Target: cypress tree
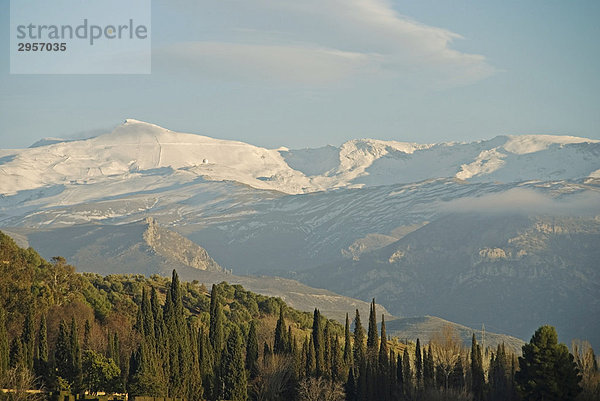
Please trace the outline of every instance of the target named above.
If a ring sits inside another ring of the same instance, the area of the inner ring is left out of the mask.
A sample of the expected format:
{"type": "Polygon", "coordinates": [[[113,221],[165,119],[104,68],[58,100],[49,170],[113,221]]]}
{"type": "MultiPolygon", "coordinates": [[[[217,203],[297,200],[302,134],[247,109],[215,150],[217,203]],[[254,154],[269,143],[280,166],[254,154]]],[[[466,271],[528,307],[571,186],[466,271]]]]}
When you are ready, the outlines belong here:
{"type": "Polygon", "coordinates": [[[421,348],[420,344],[420,340],[418,337],[417,339],[415,351],[415,380],[416,388],[419,389],[422,387],[423,377],[423,365],[421,348]]]}
{"type": "MultiPolygon", "coordinates": [[[[84,352],[86,350],[90,350],[90,344],[91,328],[91,324],[89,320],[90,319],[86,319],[84,327],[83,348],[84,352]]],[[[111,341],[110,335],[109,337],[109,341],[111,341]]]]}
{"type": "Polygon", "coordinates": [[[256,328],[256,324],[253,319],[250,326],[246,348],[246,361],[245,365],[250,379],[253,379],[258,376],[259,372],[259,366],[258,362],[259,358],[259,349],[256,328]]]}
{"type": "Polygon", "coordinates": [[[339,381],[344,379],[344,364],[341,351],[338,334],[337,336],[336,334],[333,344],[332,352],[331,377],[333,381],[339,381]]]}
{"type": "Polygon", "coordinates": [[[350,367],[348,375],[348,378],[345,384],[345,388],[346,398],[347,401],[358,401],[357,390],[357,386],[355,377],[354,372],[354,368],[350,367]]]}
{"type": "Polygon", "coordinates": [[[321,322],[321,317],[319,309],[315,309],[313,316],[313,327],[312,336],[314,349],[315,365],[315,372],[318,377],[322,376],[325,372],[325,364],[324,355],[325,343],[323,329],[321,322]]]}
{"type": "Polygon", "coordinates": [[[350,330],[349,317],[347,312],[346,314],[345,326],[344,337],[344,347],[343,360],[347,367],[352,366],[352,347],[350,335],[350,330]]]}
{"type": "Polygon", "coordinates": [[[412,397],[413,391],[413,379],[411,369],[410,360],[408,352],[408,348],[405,348],[403,354],[402,360],[403,366],[402,365],[403,381],[402,379],[403,385],[403,392],[406,398],[412,397]]]}
{"type": "Polygon", "coordinates": [[[279,317],[276,324],[274,339],[273,352],[275,354],[284,354],[287,350],[286,329],[285,322],[283,314],[283,305],[280,309],[279,317]]]}
{"type": "Polygon", "coordinates": [[[311,377],[315,374],[316,370],[316,362],[315,349],[313,339],[313,337],[311,336],[308,343],[307,349],[307,353],[305,371],[305,377],[311,377]]]}
{"type": "Polygon", "coordinates": [[[199,359],[199,369],[201,373],[204,390],[204,394],[211,400],[214,390],[213,386],[215,382],[214,373],[214,354],[207,334],[203,328],[199,335],[198,341],[199,341],[198,349],[199,359]]]}
{"type": "Polygon", "coordinates": [[[367,352],[373,355],[377,355],[377,348],[379,344],[378,338],[376,318],[375,299],[373,298],[370,309],[369,320],[368,325],[367,348],[367,352]]]}
{"type": "Polygon", "coordinates": [[[427,349],[425,349],[423,359],[423,376],[424,388],[433,388],[435,385],[435,370],[434,365],[432,348],[430,343],[427,349]]]}
{"type": "Polygon", "coordinates": [[[36,357],[36,371],[37,375],[41,377],[47,384],[48,380],[49,369],[48,362],[48,353],[47,330],[47,326],[45,314],[42,314],[40,320],[40,325],[38,335],[38,339],[36,357]]]}
{"type": "Polygon", "coordinates": [[[77,392],[81,391],[82,385],[82,357],[78,334],[77,324],[74,317],[72,317],[71,324],[71,331],[69,336],[71,345],[70,347],[71,353],[72,368],[71,373],[71,380],[73,385],[73,389],[77,392]]]}
{"type": "Polygon", "coordinates": [[[23,357],[23,361],[25,365],[29,370],[33,370],[34,359],[35,343],[35,338],[34,317],[33,308],[29,307],[27,312],[25,316],[21,338],[23,357]]]}
{"type": "Polygon", "coordinates": [[[399,396],[398,398],[403,398],[404,394],[404,378],[405,378],[403,370],[403,359],[399,352],[397,357],[396,370],[396,378],[397,392],[399,396]]]}
{"type": "Polygon", "coordinates": [[[6,326],[6,314],[0,302],[0,377],[4,377],[5,372],[9,369],[9,344],[7,331],[6,326]]]}
{"type": "Polygon", "coordinates": [[[381,339],[379,349],[378,365],[377,378],[378,376],[377,384],[377,388],[380,395],[379,399],[386,400],[391,396],[389,388],[391,383],[389,364],[388,358],[389,354],[384,316],[382,313],[381,334],[381,339]]]}
{"type": "Polygon", "coordinates": [[[54,356],[56,371],[57,375],[69,382],[73,364],[72,360],[71,343],[66,323],[64,320],[61,320],[57,339],[56,343],[54,356]]]}
{"type": "Polygon", "coordinates": [[[465,383],[464,374],[464,370],[462,362],[462,358],[459,356],[449,377],[449,385],[450,387],[460,391],[464,389],[465,383]]]}
{"type": "Polygon", "coordinates": [[[358,367],[365,362],[365,343],[364,345],[365,333],[364,329],[362,326],[358,309],[356,309],[355,323],[354,332],[354,340],[353,349],[354,353],[353,357],[354,361],[354,366],[358,367]]]}
{"type": "Polygon", "coordinates": [[[228,337],[225,351],[223,355],[222,367],[223,371],[224,399],[235,401],[244,401],[248,399],[247,390],[247,381],[244,368],[243,347],[242,339],[238,327],[234,326],[228,337]]]}
{"type": "Polygon", "coordinates": [[[219,289],[218,285],[213,284],[211,292],[210,317],[209,338],[215,354],[216,361],[220,360],[220,355],[223,348],[224,341],[223,320],[220,298],[219,289]]]}
{"type": "Polygon", "coordinates": [[[332,362],[332,339],[330,331],[330,324],[328,320],[326,322],[323,335],[324,343],[323,352],[323,359],[324,363],[323,364],[322,373],[325,378],[330,378],[332,362]]]}
{"type": "Polygon", "coordinates": [[[10,362],[10,368],[26,368],[26,357],[25,352],[21,338],[16,337],[11,341],[10,348],[9,356],[10,362]]]}
{"type": "Polygon", "coordinates": [[[154,316],[151,303],[148,297],[147,292],[144,286],[142,293],[142,301],[141,306],[142,322],[144,329],[144,333],[148,341],[155,342],[156,335],[155,330],[154,316]]]}
{"type": "Polygon", "coordinates": [[[484,394],[484,388],[485,384],[484,379],[483,363],[481,351],[481,347],[477,343],[474,332],[472,336],[471,357],[471,366],[472,390],[475,401],[482,401],[484,394]]]}

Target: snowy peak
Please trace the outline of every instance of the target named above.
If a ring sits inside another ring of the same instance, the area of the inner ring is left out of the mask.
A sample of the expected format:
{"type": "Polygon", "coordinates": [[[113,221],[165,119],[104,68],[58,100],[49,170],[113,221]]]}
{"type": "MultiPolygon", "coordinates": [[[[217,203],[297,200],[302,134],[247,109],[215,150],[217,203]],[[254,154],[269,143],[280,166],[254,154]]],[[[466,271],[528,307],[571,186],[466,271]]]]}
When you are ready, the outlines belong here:
{"type": "Polygon", "coordinates": [[[156,125],[128,118],[124,123],[109,133],[83,140],[67,141],[49,139],[27,149],[0,151],[0,194],[7,196],[26,191],[126,181],[130,183],[122,191],[151,191],[162,185],[181,185],[199,178],[212,181],[232,181],[256,188],[295,194],[335,189],[416,182],[428,179],[454,177],[464,180],[513,182],[525,180],[546,180],[579,179],[597,175],[600,170],[600,142],[595,140],[564,136],[536,135],[498,137],[488,141],[462,143],[422,144],[371,139],[350,140],[339,147],[329,146],[316,149],[290,150],[285,148],[267,149],[237,141],[222,140],[194,134],[174,132],[156,125]]]}

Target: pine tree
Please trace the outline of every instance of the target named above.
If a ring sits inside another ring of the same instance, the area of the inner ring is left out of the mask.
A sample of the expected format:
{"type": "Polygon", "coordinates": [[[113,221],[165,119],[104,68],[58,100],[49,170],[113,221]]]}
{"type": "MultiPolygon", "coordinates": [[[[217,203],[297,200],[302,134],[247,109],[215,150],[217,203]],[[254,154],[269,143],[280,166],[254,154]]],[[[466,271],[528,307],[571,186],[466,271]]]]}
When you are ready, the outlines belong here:
{"type": "Polygon", "coordinates": [[[6,326],[6,314],[0,302],[0,377],[4,377],[5,372],[9,369],[9,343],[7,331],[6,326]]]}
{"type": "Polygon", "coordinates": [[[546,326],[541,327],[535,332],[530,341],[522,347],[523,356],[519,358],[519,370],[516,374],[515,379],[519,390],[524,399],[541,400],[573,400],[581,391],[579,384],[581,378],[573,357],[564,344],[559,344],[556,330],[551,326],[546,326]]]}
{"type": "Polygon", "coordinates": [[[222,363],[224,391],[224,399],[235,401],[244,401],[248,399],[247,390],[247,381],[244,368],[243,345],[241,335],[237,326],[234,326],[229,335],[223,357],[222,363]]]}
{"type": "Polygon", "coordinates": [[[253,379],[258,376],[259,372],[259,349],[257,336],[256,325],[254,319],[251,323],[250,328],[248,333],[248,337],[246,349],[246,362],[245,364],[247,372],[248,370],[249,379],[253,379]]]}

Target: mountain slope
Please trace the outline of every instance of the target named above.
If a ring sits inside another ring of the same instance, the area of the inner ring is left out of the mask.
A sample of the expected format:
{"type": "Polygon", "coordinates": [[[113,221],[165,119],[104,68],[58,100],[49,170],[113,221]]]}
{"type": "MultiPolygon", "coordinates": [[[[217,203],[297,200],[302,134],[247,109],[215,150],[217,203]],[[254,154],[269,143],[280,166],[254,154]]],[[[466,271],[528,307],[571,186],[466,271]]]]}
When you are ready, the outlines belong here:
{"type": "Polygon", "coordinates": [[[374,296],[395,314],[402,316],[431,314],[472,326],[483,323],[497,331],[508,332],[523,338],[540,324],[553,324],[567,338],[583,338],[600,345],[600,263],[600,219],[575,217],[534,217],[501,214],[454,214],[439,218],[385,248],[361,255],[359,260],[341,260],[302,274],[301,278],[310,284],[317,282],[337,292],[357,297],[374,296]]]}
{"type": "Polygon", "coordinates": [[[0,195],[13,196],[23,192],[52,188],[59,191],[75,186],[87,186],[112,182],[116,178],[139,184],[128,189],[157,190],[165,185],[146,187],[140,178],[156,176],[168,177],[168,183],[180,185],[191,181],[198,177],[217,181],[230,180],[261,189],[269,189],[291,194],[311,192],[336,188],[386,185],[419,181],[433,178],[450,177],[474,181],[489,180],[509,182],[537,179],[550,180],[583,178],[600,174],[600,141],[574,137],[541,135],[537,136],[504,136],[485,141],[469,143],[420,144],[369,139],[351,140],[338,148],[330,147],[312,150],[265,149],[240,142],[215,139],[198,135],[178,133],[150,124],[134,120],[128,120],[112,132],[89,139],[63,142],[39,142],[35,147],[18,150],[4,150],[0,152],[0,195]]]}

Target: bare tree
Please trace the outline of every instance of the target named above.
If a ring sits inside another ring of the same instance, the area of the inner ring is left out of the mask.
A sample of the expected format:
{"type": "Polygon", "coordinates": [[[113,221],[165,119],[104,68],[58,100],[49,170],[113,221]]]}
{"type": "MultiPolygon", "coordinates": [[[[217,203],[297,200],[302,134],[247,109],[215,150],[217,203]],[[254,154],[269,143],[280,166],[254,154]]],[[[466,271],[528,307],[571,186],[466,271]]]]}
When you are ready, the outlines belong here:
{"type": "Polygon", "coordinates": [[[0,391],[0,400],[15,401],[41,401],[45,398],[38,381],[30,370],[20,366],[18,366],[5,372],[4,376],[0,382],[0,386],[3,390],[0,391]]]}
{"type": "Polygon", "coordinates": [[[292,359],[288,356],[276,354],[271,357],[269,363],[265,364],[259,375],[254,382],[251,391],[257,401],[271,401],[284,400],[287,393],[289,394],[290,386],[293,386],[294,368],[292,359]]]}
{"type": "Polygon", "coordinates": [[[583,390],[578,399],[583,401],[600,399],[600,372],[598,369],[598,363],[591,345],[588,341],[576,340],[572,340],[572,352],[576,364],[582,376],[581,386],[583,390]]]}
{"type": "Polygon", "coordinates": [[[340,383],[328,381],[322,378],[317,378],[311,377],[300,382],[299,387],[299,401],[341,401],[345,399],[345,394],[340,383]]]}
{"type": "Polygon", "coordinates": [[[454,327],[448,324],[442,327],[442,329],[434,334],[431,339],[431,349],[433,352],[433,358],[435,362],[443,372],[445,379],[444,387],[447,391],[448,387],[449,377],[458,361],[462,356],[463,352],[463,345],[460,336],[454,327]]]}

